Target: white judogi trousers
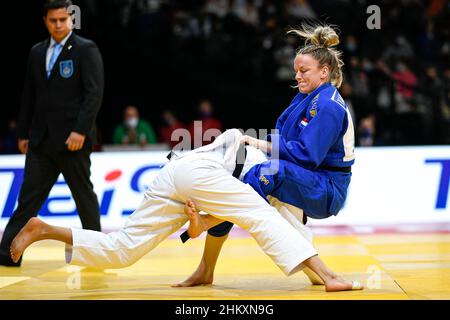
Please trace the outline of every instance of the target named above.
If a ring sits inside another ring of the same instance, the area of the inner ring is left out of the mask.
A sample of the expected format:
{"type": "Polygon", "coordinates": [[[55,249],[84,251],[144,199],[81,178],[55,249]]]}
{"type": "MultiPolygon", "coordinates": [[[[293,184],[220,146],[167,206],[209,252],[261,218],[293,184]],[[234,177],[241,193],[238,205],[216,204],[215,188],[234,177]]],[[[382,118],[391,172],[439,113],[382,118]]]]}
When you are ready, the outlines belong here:
{"type": "Polygon", "coordinates": [[[131,265],[184,225],[188,220],[184,212],[184,205],[187,199],[192,199],[198,209],[219,218],[236,224],[251,234],[263,250],[287,276],[302,269],[302,261],[318,254],[306,236],[302,235],[302,228],[296,228],[296,215],[289,212],[290,208],[285,206],[274,198],[270,200],[279,207],[280,212],[269,204],[250,187],[232,176],[230,170],[225,169],[223,156],[213,152],[192,153],[169,162],[159,173],[145,193],[143,201],[133,214],[129,216],[123,229],[107,234],[90,230],[72,229],[73,245],[66,245],[66,261],[71,264],[101,268],[121,268],[131,265]],[[283,217],[287,212],[291,220],[283,217]]]}

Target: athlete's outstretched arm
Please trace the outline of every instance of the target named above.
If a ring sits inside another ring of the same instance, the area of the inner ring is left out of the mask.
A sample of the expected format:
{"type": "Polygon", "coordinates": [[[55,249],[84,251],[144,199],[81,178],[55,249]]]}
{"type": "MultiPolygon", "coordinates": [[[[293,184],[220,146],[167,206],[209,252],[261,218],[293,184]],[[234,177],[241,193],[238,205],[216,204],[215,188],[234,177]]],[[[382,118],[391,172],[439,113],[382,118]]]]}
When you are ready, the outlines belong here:
{"type": "Polygon", "coordinates": [[[271,153],[272,151],[272,143],[268,141],[264,140],[257,139],[247,135],[245,135],[242,137],[242,141],[247,144],[261,150],[262,151],[266,153],[271,153]]]}

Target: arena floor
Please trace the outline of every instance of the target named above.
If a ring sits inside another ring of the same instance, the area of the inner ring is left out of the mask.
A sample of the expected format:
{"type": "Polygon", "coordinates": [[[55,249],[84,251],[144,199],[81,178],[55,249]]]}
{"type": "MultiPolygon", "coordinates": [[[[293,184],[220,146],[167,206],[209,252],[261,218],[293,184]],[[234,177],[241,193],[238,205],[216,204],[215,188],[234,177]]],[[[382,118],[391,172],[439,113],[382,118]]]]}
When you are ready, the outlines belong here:
{"type": "Polygon", "coordinates": [[[46,241],[34,244],[26,251],[22,268],[12,268],[0,267],[0,299],[189,299],[327,299],[450,299],[450,233],[445,232],[429,233],[390,233],[318,235],[315,239],[316,246],[323,259],[334,270],[346,278],[360,281],[369,288],[363,291],[326,293],[323,286],[312,286],[301,272],[288,278],[261,251],[254,240],[246,235],[232,236],[225,245],[217,269],[214,285],[186,288],[172,288],[170,284],[183,280],[195,269],[203,248],[203,241],[196,239],[182,245],[175,236],[163,242],[159,247],[132,266],[124,269],[102,271],[66,266],[64,260],[64,245],[53,241],[46,241]]]}

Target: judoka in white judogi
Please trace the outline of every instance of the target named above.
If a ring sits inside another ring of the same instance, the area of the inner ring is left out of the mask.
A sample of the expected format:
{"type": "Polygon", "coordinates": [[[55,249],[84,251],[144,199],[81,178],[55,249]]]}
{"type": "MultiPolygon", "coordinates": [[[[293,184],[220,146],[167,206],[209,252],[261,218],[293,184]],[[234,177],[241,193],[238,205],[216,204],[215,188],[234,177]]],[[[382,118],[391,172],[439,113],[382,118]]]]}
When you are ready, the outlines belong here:
{"type": "MultiPolygon", "coordinates": [[[[164,166],[145,193],[143,200],[133,214],[129,216],[123,228],[109,234],[73,228],[72,233],[73,245],[66,245],[66,261],[71,264],[101,268],[121,268],[131,265],[169,236],[181,228],[188,220],[184,212],[184,206],[187,199],[192,199],[198,209],[219,218],[236,224],[251,234],[263,250],[287,276],[301,269],[303,261],[318,254],[311,243],[311,234],[302,223],[302,210],[281,202],[274,198],[270,198],[271,206],[250,187],[232,176],[235,165],[237,151],[240,145],[242,134],[238,129],[231,129],[222,134],[211,144],[187,153],[172,160],[164,166]]],[[[247,155],[241,177],[253,166],[267,160],[265,155],[259,150],[247,145],[247,155]]]]}

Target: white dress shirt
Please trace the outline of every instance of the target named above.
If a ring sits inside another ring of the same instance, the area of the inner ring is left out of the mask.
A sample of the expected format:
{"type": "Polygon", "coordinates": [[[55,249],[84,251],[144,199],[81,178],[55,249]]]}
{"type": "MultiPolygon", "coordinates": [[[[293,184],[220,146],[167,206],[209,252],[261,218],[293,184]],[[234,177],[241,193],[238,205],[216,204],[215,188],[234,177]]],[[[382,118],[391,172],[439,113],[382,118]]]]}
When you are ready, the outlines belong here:
{"type": "MultiPolygon", "coordinates": [[[[51,36],[50,40],[50,44],[47,50],[46,55],[46,70],[48,73],[49,69],[49,65],[51,57],[55,48],[55,44],[57,43],[51,36]]],[[[68,35],[60,42],[59,43],[64,47],[69,37],[71,36],[72,32],[71,30],[68,35]]]]}

